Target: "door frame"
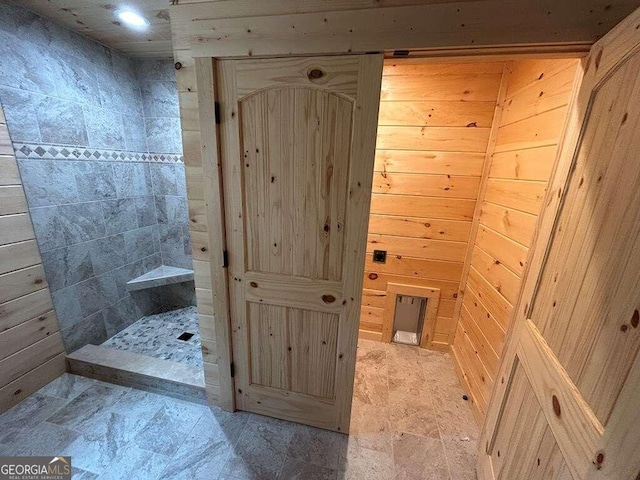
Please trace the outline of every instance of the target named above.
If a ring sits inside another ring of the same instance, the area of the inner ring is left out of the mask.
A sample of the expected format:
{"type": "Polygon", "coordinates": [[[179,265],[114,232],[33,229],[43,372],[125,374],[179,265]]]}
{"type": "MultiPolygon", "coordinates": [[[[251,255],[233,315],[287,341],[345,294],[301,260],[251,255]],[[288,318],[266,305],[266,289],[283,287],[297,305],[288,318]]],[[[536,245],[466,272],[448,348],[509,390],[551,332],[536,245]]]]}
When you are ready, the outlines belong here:
{"type": "MultiPolygon", "coordinates": [[[[203,359],[205,363],[205,387],[209,401],[228,411],[235,411],[235,391],[231,330],[229,286],[227,263],[227,241],[220,148],[219,117],[216,75],[216,60],[212,58],[195,58],[198,118],[200,129],[200,145],[202,164],[202,180],[207,222],[209,253],[209,272],[211,283],[213,316],[206,319],[207,324],[206,331],[213,330],[214,344],[210,348],[203,342],[203,359]],[[208,378],[217,377],[219,384],[207,383],[208,378]],[[213,349],[216,354],[207,358],[213,349]]],[[[205,320],[200,315],[199,324],[205,320]]],[[[203,328],[199,325],[201,332],[203,328]]]]}
{"type": "MultiPolygon", "coordinates": [[[[198,122],[200,135],[197,139],[202,168],[202,184],[207,225],[208,254],[207,271],[196,272],[210,277],[213,315],[199,315],[199,327],[201,331],[209,333],[209,337],[203,336],[202,342],[203,358],[205,362],[205,386],[208,400],[226,411],[235,411],[235,391],[229,291],[229,279],[226,261],[227,238],[225,223],[224,192],[220,150],[220,135],[217,118],[219,114],[216,75],[217,60],[232,58],[275,58],[254,56],[237,57],[221,53],[219,57],[193,56],[191,65],[195,72],[195,93],[197,103],[192,98],[187,108],[181,99],[181,116],[183,123],[189,112],[188,119],[198,122]],[[209,379],[217,380],[217,385],[209,379]]],[[[573,45],[518,46],[413,50],[414,56],[436,63],[458,63],[468,61],[512,60],[526,58],[586,58],[589,45],[581,43],[573,45]]],[[[534,235],[529,255],[538,248],[535,243],[538,235],[534,235]]],[[[362,54],[357,52],[335,52],[336,56],[362,54]]],[[[386,56],[394,52],[387,52],[385,58],[406,58],[386,56]]],[[[176,65],[179,70],[184,67],[181,63],[176,65]]],[[[317,56],[311,55],[285,55],[287,56],[317,56]]]]}

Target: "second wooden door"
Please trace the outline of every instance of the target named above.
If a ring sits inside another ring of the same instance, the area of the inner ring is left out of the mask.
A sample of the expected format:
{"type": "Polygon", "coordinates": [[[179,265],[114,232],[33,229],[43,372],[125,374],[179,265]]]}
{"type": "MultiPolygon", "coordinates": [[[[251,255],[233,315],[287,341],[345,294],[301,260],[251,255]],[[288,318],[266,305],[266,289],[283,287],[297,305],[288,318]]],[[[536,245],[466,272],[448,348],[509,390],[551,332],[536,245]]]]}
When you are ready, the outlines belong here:
{"type": "Polygon", "coordinates": [[[569,120],[569,126],[539,229],[540,245],[535,249],[481,440],[479,477],[483,480],[583,479],[634,480],[640,478],[640,251],[640,97],[640,9],[596,44],[584,65],[584,78],[569,120]]]}

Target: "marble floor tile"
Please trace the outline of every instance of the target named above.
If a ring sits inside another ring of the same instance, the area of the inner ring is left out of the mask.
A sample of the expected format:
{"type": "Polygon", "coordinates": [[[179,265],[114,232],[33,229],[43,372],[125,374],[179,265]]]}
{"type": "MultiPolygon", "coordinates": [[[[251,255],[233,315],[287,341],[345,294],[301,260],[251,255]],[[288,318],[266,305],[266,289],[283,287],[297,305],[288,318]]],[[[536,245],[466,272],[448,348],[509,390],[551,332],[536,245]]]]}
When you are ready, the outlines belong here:
{"type": "Polygon", "coordinates": [[[338,471],[320,466],[308,464],[305,463],[292,458],[286,458],[278,478],[282,480],[338,480],[338,471]]]}
{"type": "Polygon", "coordinates": [[[205,408],[201,417],[199,418],[189,436],[189,438],[194,437],[204,437],[215,440],[219,439],[228,443],[232,446],[236,444],[251,415],[246,412],[226,412],[214,406],[210,406],[205,408]]]}
{"type": "Polygon", "coordinates": [[[94,384],[95,380],[75,375],[65,373],[41,389],[40,388],[40,393],[49,396],[72,400],[94,384]]]}
{"type": "Polygon", "coordinates": [[[387,374],[376,370],[375,366],[362,367],[358,366],[355,373],[354,390],[354,399],[364,404],[380,406],[388,404],[389,400],[389,388],[387,374]]]}
{"type": "Polygon", "coordinates": [[[400,375],[396,376],[389,374],[388,378],[389,398],[390,402],[394,404],[399,401],[406,403],[413,403],[417,402],[425,404],[433,404],[433,397],[430,384],[425,378],[421,378],[416,374],[409,372],[404,372],[400,375]]]}
{"type": "Polygon", "coordinates": [[[357,367],[368,366],[373,366],[383,368],[386,366],[387,354],[387,345],[380,342],[370,342],[375,343],[379,345],[371,345],[369,344],[358,346],[357,355],[357,367]]]}
{"type": "Polygon", "coordinates": [[[440,438],[436,438],[424,437],[407,433],[400,433],[395,435],[393,449],[395,473],[395,478],[408,480],[417,479],[428,479],[449,480],[450,476],[448,470],[442,442],[440,438]]]}
{"type": "Polygon", "coordinates": [[[146,423],[144,419],[136,419],[109,412],[84,429],[80,436],[64,450],[63,455],[68,455],[72,457],[72,464],[84,470],[98,474],[102,473],[105,469],[116,457],[119,451],[127,446],[146,423]]]}
{"type": "Polygon", "coordinates": [[[337,433],[303,425],[296,425],[293,436],[286,454],[302,462],[322,467],[326,467],[334,470],[338,468],[348,445],[348,437],[342,434],[337,433]]]}
{"type": "Polygon", "coordinates": [[[439,438],[440,436],[438,423],[434,414],[431,406],[417,404],[401,408],[390,407],[391,414],[390,417],[390,424],[392,432],[408,433],[433,438],[439,438]]]}
{"type": "Polygon", "coordinates": [[[477,459],[478,441],[467,437],[450,436],[444,435],[442,438],[445,451],[445,455],[448,468],[452,475],[455,473],[455,480],[476,480],[475,467],[477,459]]]}
{"type": "Polygon", "coordinates": [[[98,476],[98,475],[91,472],[90,472],[77,468],[72,464],[72,480],[95,480],[98,476]]]}
{"type": "Polygon", "coordinates": [[[395,477],[395,469],[393,457],[391,452],[381,452],[360,447],[350,443],[350,445],[340,470],[338,478],[341,480],[359,480],[364,479],[387,480],[393,480],[395,477]]]}
{"type": "Polygon", "coordinates": [[[464,393],[460,387],[450,389],[434,388],[433,393],[434,410],[440,429],[441,435],[456,435],[460,437],[468,437],[472,439],[478,439],[479,435],[479,429],[469,406],[468,401],[461,399],[464,393]]]}
{"type": "Polygon", "coordinates": [[[101,416],[106,414],[106,410],[116,403],[125,396],[129,389],[121,386],[107,384],[103,382],[96,382],[96,384],[90,387],[78,396],[64,407],[47,419],[48,422],[69,428],[78,430],[83,428],[95,421],[101,416]]]}
{"type": "Polygon", "coordinates": [[[0,451],[2,455],[11,456],[57,456],[71,443],[80,435],[72,430],[45,422],[42,422],[33,427],[24,429],[12,437],[10,441],[0,444],[0,451]]]}
{"type": "Polygon", "coordinates": [[[133,389],[131,390],[109,409],[111,411],[127,417],[131,417],[139,419],[146,419],[148,422],[167,402],[167,397],[159,394],[133,389]]]}
{"type": "Polygon", "coordinates": [[[0,416],[0,444],[11,441],[13,437],[25,428],[33,427],[41,422],[68,403],[67,400],[48,396],[39,392],[36,392],[20,403],[0,416]]]}
{"type": "Polygon", "coordinates": [[[278,476],[286,458],[289,445],[294,434],[295,424],[270,418],[253,415],[248,421],[222,473],[221,478],[234,477],[238,479],[265,480],[272,480],[278,476]]]}
{"type": "Polygon", "coordinates": [[[387,353],[387,360],[389,368],[396,367],[405,372],[410,372],[414,375],[422,376],[421,365],[421,359],[420,348],[414,346],[394,344],[388,344],[387,353]]]}
{"type": "Polygon", "coordinates": [[[389,406],[380,407],[376,406],[358,404],[354,402],[352,409],[349,439],[350,445],[355,443],[358,447],[383,452],[392,452],[392,439],[393,435],[390,421],[389,406]]]}
{"type": "Polygon", "coordinates": [[[135,437],[135,443],[141,448],[164,455],[173,455],[180,447],[199,419],[204,413],[206,406],[168,398],[165,403],[151,419],[147,424],[135,437]]]}
{"type": "Polygon", "coordinates": [[[182,445],[175,454],[170,462],[162,473],[160,478],[164,480],[208,480],[217,478],[222,471],[232,451],[232,445],[222,438],[216,439],[206,436],[197,436],[191,435],[182,445]]]}
{"type": "Polygon", "coordinates": [[[138,448],[134,445],[128,445],[127,447],[119,450],[117,455],[114,459],[105,469],[104,473],[98,476],[99,480],[156,480],[171,461],[169,457],[138,448]]]}

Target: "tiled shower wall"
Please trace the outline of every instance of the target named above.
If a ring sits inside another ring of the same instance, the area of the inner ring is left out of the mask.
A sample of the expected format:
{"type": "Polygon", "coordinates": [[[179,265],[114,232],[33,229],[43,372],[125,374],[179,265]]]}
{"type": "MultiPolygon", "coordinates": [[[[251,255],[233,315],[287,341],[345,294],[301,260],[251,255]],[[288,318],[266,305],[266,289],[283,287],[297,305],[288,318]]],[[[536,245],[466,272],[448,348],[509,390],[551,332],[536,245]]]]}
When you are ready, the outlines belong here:
{"type": "MultiPolygon", "coordinates": [[[[174,62],[170,59],[162,60],[145,59],[136,61],[136,71],[141,93],[145,122],[148,152],[162,158],[167,152],[181,154],[182,150],[178,93],[175,78],[174,62]]],[[[155,203],[161,238],[160,242],[163,264],[186,268],[192,268],[191,248],[188,219],[185,172],[183,164],[175,165],[170,164],[156,165],[154,180],[155,203]]]]}
{"type": "Polygon", "coordinates": [[[189,301],[193,287],[152,289],[128,293],[125,282],[161,264],[191,268],[191,255],[177,95],[172,60],[134,60],[60,27],[26,10],[0,3],[0,96],[16,153],[48,281],[67,350],[72,351],[88,343],[99,344],[138,319],[163,307],[189,301]]]}

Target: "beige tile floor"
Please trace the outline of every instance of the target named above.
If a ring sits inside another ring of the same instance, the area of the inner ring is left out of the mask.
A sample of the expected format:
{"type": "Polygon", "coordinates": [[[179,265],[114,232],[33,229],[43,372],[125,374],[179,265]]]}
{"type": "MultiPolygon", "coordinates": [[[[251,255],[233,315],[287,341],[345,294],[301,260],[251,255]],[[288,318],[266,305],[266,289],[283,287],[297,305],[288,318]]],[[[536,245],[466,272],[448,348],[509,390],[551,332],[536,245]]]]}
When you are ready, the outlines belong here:
{"type": "Polygon", "coordinates": [[[361,459],[376,459],[369,466],[379,465],[380,475],[369,475],[362,471],[362,475],[353,478],[442,479],[460,480],[475,479],[475,461],[479,432],[468,403],[462,397],[464,393],[455,373],[450,355],[408,346],[360,340],[359,344],[349,449],[358,453],[361,459]]]}
{"type": "Polygon", "coordinates": [[[208,479],[270,479],[330,480],[439,479],[463,480],[475,478],[474,467],[478,431],[457,379],[448,355],[410,347],[361,341],[359,347],[351,432],[348,436],[241,412],[233,414],[164,396],[65,374],[0,417],[0,455],[71,455],[75,479],[208,479]]]}

